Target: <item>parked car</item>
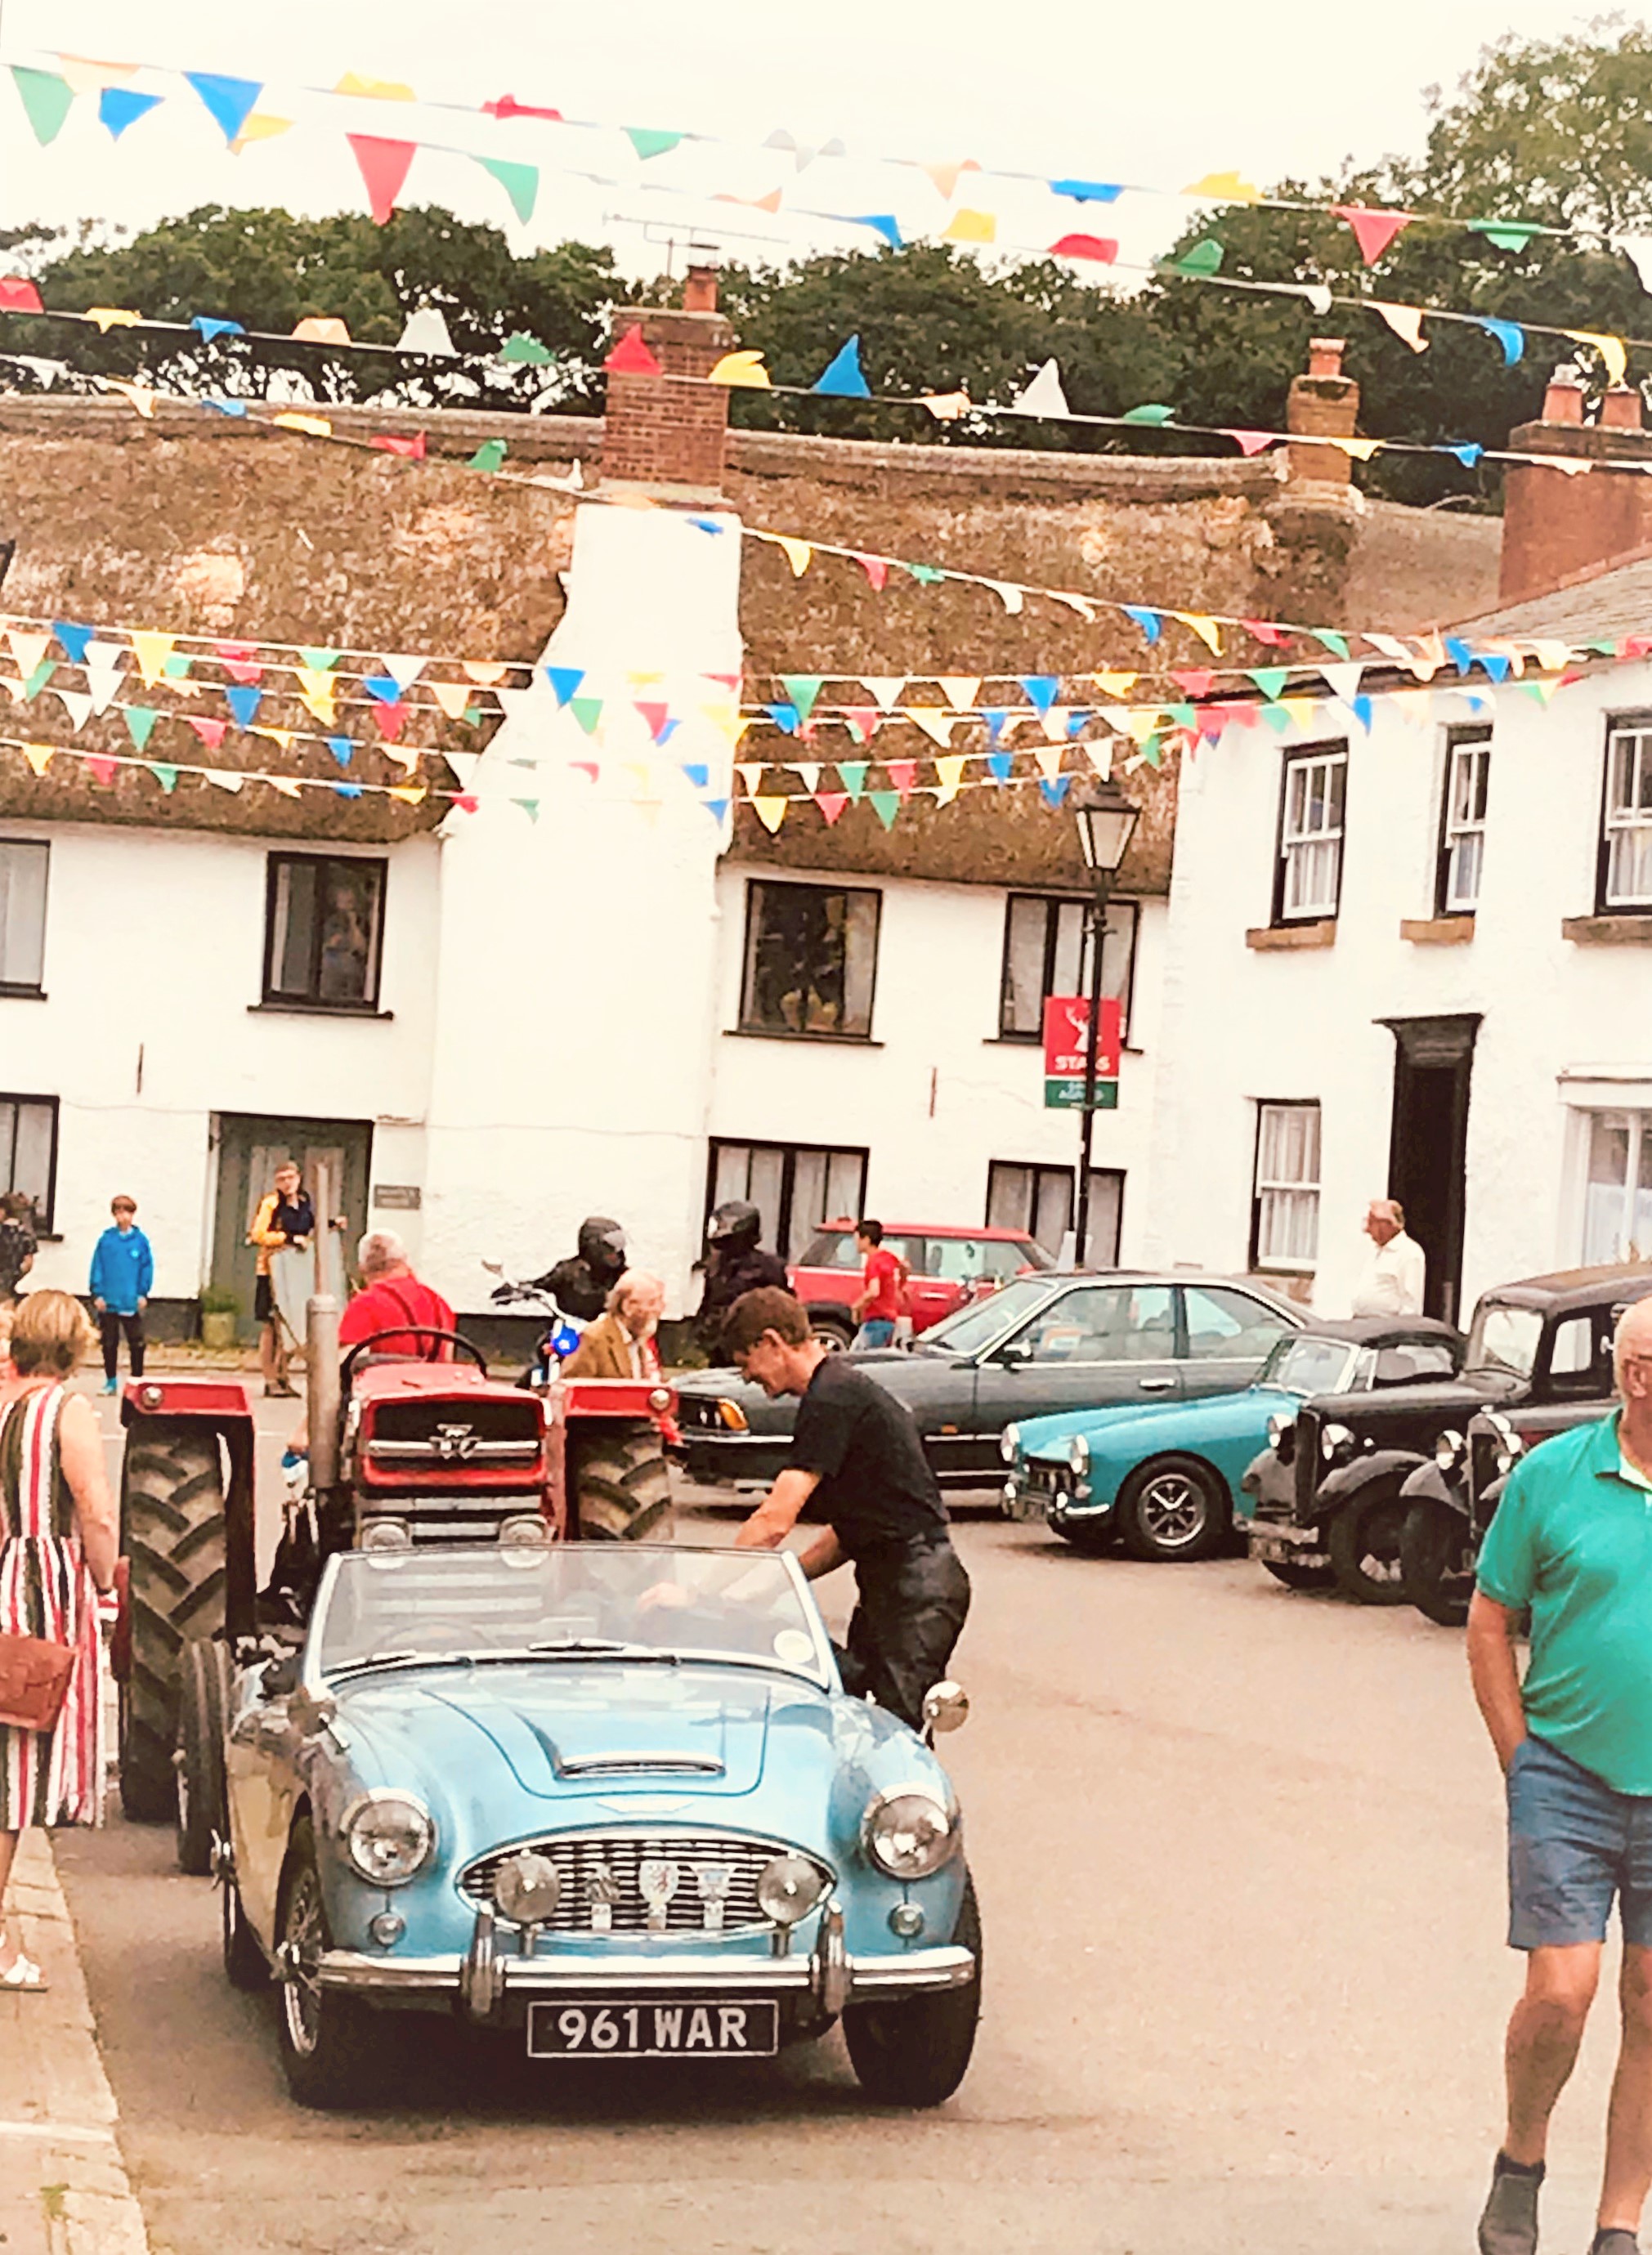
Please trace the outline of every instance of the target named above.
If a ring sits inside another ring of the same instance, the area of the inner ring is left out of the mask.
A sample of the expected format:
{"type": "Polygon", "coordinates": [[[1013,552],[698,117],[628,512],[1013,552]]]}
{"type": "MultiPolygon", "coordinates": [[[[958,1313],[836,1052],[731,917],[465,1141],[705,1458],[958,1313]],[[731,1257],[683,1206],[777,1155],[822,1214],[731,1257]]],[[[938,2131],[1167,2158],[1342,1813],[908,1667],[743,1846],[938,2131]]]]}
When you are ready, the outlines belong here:
{"type": "Polygon", "coordinates": [[[1237,1392],[1167,1403],[1130,1404],[1046,1417],[1006,1428],[1001,1446],[1009,1471],[1004,1491],[1005,1510],[1013,1519],[1046,1519],[1052,1530],[1082,1549],[1100,1551],[1117,1540],[1133,1557],[1185,1561],[1209,1556],[1228,1538],[1243,1473],[1266,1440],[1271,1423],[1294,1416],[1299,1401],[1321,1393],[1348,1393],[1412,1380],[1427,1370],[1456,1371],[1465,1344],[1457,1331],[1427,1318],[1405,1319],[1317,1324],[1279,1338],[1255,1384],[1237,1392]]]}
{"type": "MultiPolygon", "coordinates": [[[[885,1222],[882,1245],[907,1263],[911,1275],[903,1297],[914,1335],[924,1333],[960,1309],[992,1292],[1020,1273],[1046,1271],[1054,1265],[1046,1251],[1026,1233],[992,1227],[971,1229],[948,1225],[916,1225],[885,1222]]],[[[833,1350],[850,1345],[857,1326],[849,1309],[863,1288],[864,1261],[856,1239],[853,1219],[825,1223],[790,1272],[792,1289],[808,1309],[817,1338],[833,1350]]]]}
{"type": "MultiPolygon", "coordinates": [[[[1504,1480],[1517,1457],[1551,1435],[1607,1415],[1616,1397],[1611,1343],[1621,1310],[1652,1287],[1646,1270],[1595,1272],[1601,1281],[1560,1292],[1519,1337],[1533,1346],[1525,1388],[1445,1431],[1437,1442],[1433,1459],[1417,1467],[1405,1482],[1400,1557],[1407,1594],[1426,1617],[1443,1626],[1460,1626],[1466,1620],[1479,1549],[1504,1480]]],[[[1571,1277],[1547,1281],[1571,1286],[1571,1277]]]]}
{"type": "Polygon", "coordinates": [[[619,1544],[507,1541],[437,1552],[382,1545],[330,1561],[301,1649],[244,1667],[235,1680],[226,1743],[230,1843],[222,1894],[225,1970],[235,1986],[257,1989],[275,1974],[278,2043],[292,2096],[311,2106],[353,2104],[393,2073],[402,2041],[382,2015],[400,2009],[446,2011],[475,2027],[513,2031],[527,2058],[578,2065],[621,2058],[753,2059],[823,2033],[839,2019],[861,2083],[883,2103],[930,2106],[952,2095],[967,2069],[979,2011],[982,1940],[954,1791],[928,1739],[967,1711],[956,1684],[931,1689],[923,1738],[893,1715],[846,1696],[809,1586],[788,1555],[619,1544]]]}
{"type": "MultiPolygon", "coordinates": [[[[1002,1479],[1000,1436],[1009,1423],[1110,1403],[1238,1391],[1252,1383],[1277,1339],[1304,1324],[1305,1311],[1263,1289],[1224,1279],[1111,1271],[1022,1276],[930,1330],[905,1350],[856,1352],[854,1363],[907,1403],[918,1421],[930,1464],[944,1488],[998,1486],[1002,1479]]],[[[791,1397],[772,1401],[731,1370],[692,1373],[678,1383],[679,1459],[695,1481],[767,1484],[786,1462],[796,1407],[791,1397]]]]}
{"type": "Polygon", "coordinates": [[[1483,1296],[1475,1310],[1461,1373],[1360,1395],[1327,1396],[1304,1404],[1293,1423],[1282,1427],[1245,1474],[1244,1486],[1255,1500],[1248,1530],[1251,1550],[1279,1578],[1301,1586],[1334,1578],[1346,1593],[1367,1603],[1399,1604],[1409,1595],[1400,1548],[1405,1520],[1417,1497],[1405,1495],[1406,1482],[1431,1462],[1445,1436],[1462,1434],[1475,1413],[1550,1401],[1599,1399],[1604,1338],[1606,1370],[1614,1310],[1652,1290],[1652,1265],[1565,1271],[1499,1287],[1483,1296]]]}

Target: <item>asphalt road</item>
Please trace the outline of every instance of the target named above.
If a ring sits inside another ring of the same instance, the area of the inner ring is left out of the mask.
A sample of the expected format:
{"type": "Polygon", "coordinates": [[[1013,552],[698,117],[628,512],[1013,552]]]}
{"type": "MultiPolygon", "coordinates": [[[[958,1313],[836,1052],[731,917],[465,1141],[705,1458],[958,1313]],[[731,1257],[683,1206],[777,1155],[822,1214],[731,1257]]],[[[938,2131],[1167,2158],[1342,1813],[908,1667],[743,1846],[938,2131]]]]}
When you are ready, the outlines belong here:
{"type": "MultiPolygon", "coordinates": [[[[988,2006],[974,2067],[957,2099],[935,2114],[905,2118],[864,2104],[835,2037],[763,2069],[529,2069],[510,2053],[471,2051],[439,2023],[395,2022],[410,2076],[396,2111],[341,2118],[302,2113],[285,2097],[266,2004],[232,1994],[220,1976],[213,1891],[172,1871],[168,1837],[121,1824],[58,1841],[127,2153],[158,2255],[489,2255],[516,2233],[681,2255],[1002,2255],[1005,2249],[1093,2250],[1096,2255],[1458,2255],[1467,2249],[1498,2125],[1499,2048],[1517,1963],[1502,1948],[1501,1792],[1466,1690],[1460,1640],[1407,1612],[1368,1612],[1281,1591],[1243,1561],[1175,1569],[1079,1557],[1037,1531],[978,1516],[960,1528],[976,1605],[958,1661],[975,1714],[946,1751],[963,1796],[988,1936],[988,2006]]],[[[1549,2247],[1586,2247],[1613,2035],[1602,2016],[1562,2114],[1545,2201],[1549,2247]]]]}

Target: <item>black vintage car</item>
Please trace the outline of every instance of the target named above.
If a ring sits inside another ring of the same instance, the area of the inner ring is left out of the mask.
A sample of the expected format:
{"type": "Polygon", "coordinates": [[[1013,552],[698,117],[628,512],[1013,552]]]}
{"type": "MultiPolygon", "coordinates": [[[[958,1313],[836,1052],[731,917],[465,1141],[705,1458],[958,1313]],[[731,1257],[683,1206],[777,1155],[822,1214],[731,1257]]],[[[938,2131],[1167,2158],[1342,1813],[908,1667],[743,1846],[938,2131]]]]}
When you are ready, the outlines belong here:
{"type": "MultiPolygon", "coordinates": [[[[1402,1604],[1410,1594],[1402,1547],[1408,1516],[1420,1501],[1466,1513],[1442,1465],[1454,1463],[1475,1413],[1601,1401],[1602,1380],[1610,1393],[1610,1340],[1617,1310],[1652,1289],[1652,1264],[1561,1272],[1495,1288],[1476,1307],[1462,1369],[1457,1376],[1309,1402],[1252,1465],[1244,1481],[1256,1505],[1250,1528],[1251,1552],[1281,1578],[1305,1587],[1334,1581],[1346,1593],[1368,1604],[1402,1604]]],[[[1443,1579],[1465,1570],[1445,1547],[1446,1528],[1418,1518],[1406,1549],[1419,1577],[1426,1573],[1425,1543],[1442,1552],[1437,1570],[1443,1579]]]]}
{"type": "Polygon", "coordinates": [[[1622,1309],[1652,1289],[1652,1273],[1641,1268],[1573,1272],[1536,1282],[1564,1287],[1523,1335],[1534,1346],[1526,1387],[1439,1436],[1432,1461],[1418,1467],[1405,1482],[1400,1559],[1406,1593],[1425,1616],[1443,1626],[1460,1626],[1466,1617],[1479,1549],[1509,1472],[1518,1457],[1552,1435],[1607,1415],[1614,1402],[1613,1337],[1622,1309]]]}
{"type": "MultiPolygon", "coordinates": [[[[1304,1310],[1249,1283],[1192,1275],[1110,1271],[1023,1276],[917,1338],[909,1349],[856,1352],[854,1363],[906,1402],[917,1419],[929,1460],[943,1488],[997,1487],[1003,1477],[999,1440],[1006,1426],[1045,1415],[1120,1402],[1162,1402],[1235,1390],[1251,1385],[1278,1338],[1305,1322],[1304,1310]]],[[[771,1401],[732,1369],[692,1373],[678,1381],[680,1443],[673,1452],[692,1479],[706,1483],[767,1484],[786,1463],[797,1405],[790,1396],[771,1401]]]]}

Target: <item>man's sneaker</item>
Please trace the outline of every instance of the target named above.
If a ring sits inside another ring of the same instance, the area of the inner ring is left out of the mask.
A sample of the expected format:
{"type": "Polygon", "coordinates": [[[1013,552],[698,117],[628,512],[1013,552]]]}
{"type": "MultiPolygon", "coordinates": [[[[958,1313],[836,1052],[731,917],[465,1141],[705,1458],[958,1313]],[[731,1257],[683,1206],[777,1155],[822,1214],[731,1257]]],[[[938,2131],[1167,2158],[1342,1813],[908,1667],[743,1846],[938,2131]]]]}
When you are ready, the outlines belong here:
{"type": "Polygon", "coordinates": [[[1501,2152],[1495,2160],[1491,2190],[1478,2226],[1479,2255],[1535,2255],[1538,2244],[1537,2201],[1544,2171],[1542,2164],[1529,2170],[1510,2164],[1501,2152]]]}
{"type": "Polygon", "coordinates": [[[1589,2255],[1640,2255],[1639,2241],[1635,2233],[1624,2227],[1598,2230],[1589,2255]]]}
{"type": "Polygon", "coordinates": [[[105,1379],[101,1389],[103,1395],[115,1395],[118,1390],[118,1380],[115,1376],[109,1376],[105,1379]]]}

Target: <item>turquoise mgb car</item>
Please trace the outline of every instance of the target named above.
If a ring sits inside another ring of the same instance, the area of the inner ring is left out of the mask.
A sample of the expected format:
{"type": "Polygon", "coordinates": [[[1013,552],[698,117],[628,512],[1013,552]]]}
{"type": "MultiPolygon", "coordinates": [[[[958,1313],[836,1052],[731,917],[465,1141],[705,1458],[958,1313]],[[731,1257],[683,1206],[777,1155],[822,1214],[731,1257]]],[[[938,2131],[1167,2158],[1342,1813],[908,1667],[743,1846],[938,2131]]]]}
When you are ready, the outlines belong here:
{"type": "Polygon", "coordinates": [[[636,2059],[752,2060],[840,2024],[861,2086],[883,2103],[931,2106],[952,2095],[967,2069],[980,2009],[981,1929],[953,1787],[927,1740],[962,1720],[967,1704],[955,1684],[931,1689],[923,1733],[842,1689],[831,1644],[796,1559],[782,1553],[607,1543],[352,1551],[329,1562],[301,1650],[240,1671],[227,1734],[228,1842],[221,1856],[226,1971],[237,1987],[277,1986],[276,2028],[290,2089],[301,2104],[346,2106],[379,2087],[409,2046],[391,2014],[423,2011],[510,2033],[525,2057],[578,2071],[636,2059]]]}
{"type": "Polygon", "coordinates": [[[1302,1399],[1452,1375],[1460,1365],[1463,1341],[1451,1327],[1422,1317],[1319,1323],[1279,1339],[1255,1384],[1240,1392],[1157,1404],[1121,1406],[1047,1416],[1005,1430],[1001,1448],[1009,1471],[1002,1498],[1009,1517],[1042,1520],[1079,1549],[1100,1550],[1119,1541],[1131,1556],[1144,1560],[1192,1560],[1209,1556],[1227,1542],[1237,1507],[1243,1514],[1241,1476],[1275,1431],[1291,1423],[1302,1399]]]}

